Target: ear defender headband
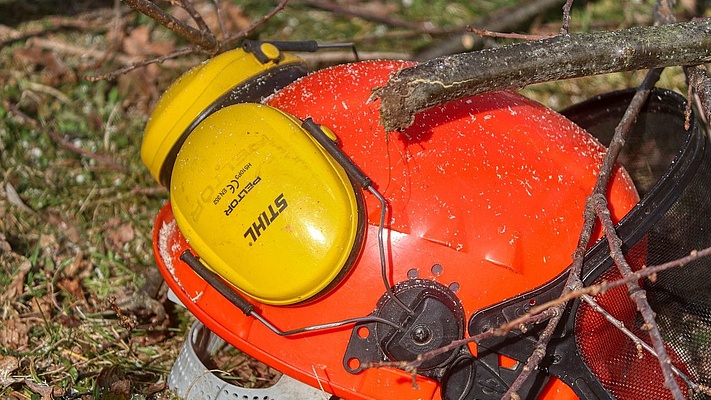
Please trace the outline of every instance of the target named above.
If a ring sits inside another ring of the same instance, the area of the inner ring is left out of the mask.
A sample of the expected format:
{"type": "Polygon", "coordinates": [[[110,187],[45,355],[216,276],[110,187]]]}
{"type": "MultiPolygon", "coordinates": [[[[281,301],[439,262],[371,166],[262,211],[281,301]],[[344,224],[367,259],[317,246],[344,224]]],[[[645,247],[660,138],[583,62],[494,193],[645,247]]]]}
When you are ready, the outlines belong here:
{"type": "Polygon", "coordinates": [[[365,188],[371,183],[335,145],[336,135],[308,119],[303,122],[275,108],[257,103],[307,73],[304,62],[291,54],[283,53],[272,43],[250,42],[248,46],[225,53],[187,72],[161,98],[147,126],[142,148],[142,158],[155,179],[170,190],[170,199],[176,222],[191,246],[209,268],[240,291],[261,302],[274,305],[294,304],[327,292],[347,274],[360,252],[366,223],[362,193],[354,188],[353,178],[365,188]]]}

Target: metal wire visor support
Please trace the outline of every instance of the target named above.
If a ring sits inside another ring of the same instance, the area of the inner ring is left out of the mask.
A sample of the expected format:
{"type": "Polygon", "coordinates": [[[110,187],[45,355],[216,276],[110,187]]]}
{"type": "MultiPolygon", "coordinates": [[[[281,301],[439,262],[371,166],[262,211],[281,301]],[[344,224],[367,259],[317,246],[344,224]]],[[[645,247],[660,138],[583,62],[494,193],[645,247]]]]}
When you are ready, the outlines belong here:
{"type": "MultiPolygon", "coordinates": [[[[711,147],[705,131],[693,116],[686,130],[685,99],[672,91],[655,89],[629,135],[619,161],[631,176],[642,199],[616,226],[617,234],[622,240],[627,260],[634,269],[666,263],[711,246],[711,197],[708,193],[711,182],[711,147]]],[[[657,357],[648,351],[650,340],[640,316],[624,285],[598,295],[588,302],[574,300],[548,349],[547,356],[539,369],[564,380],[581,399],[608,399],[631,400],[672,398],[666,388],[657,357]],[[592,307],[603,307],[611,315],[605,316],[592,307]],[[627,332],[614,325],[611,319],[622,323],[627,332]],[[636,342],[628,336],[631,331],[642,342],[636,342]]],[[[668,270],[640,282],[654,311],[680,386],[689,400],[711,399],[701,388],[711,386],[711,258],[703,258],[684,266],[668,270]]],[[[469,374],[477,375],[482,371],[495,377],[504,387],[511,383],[504,377],[510,373],[490,363],[482,366],[490,353],[504,355],[524,363],[533,350],[533,344],[542,327],[538,326],[524,333],[516,331],[503,338],[496,338],[479,343],[479,358],[452,370],[449,383],[445,383],[445,398],[480,398],[476,384],[451,394],[451,389],[461,385],[469,374]]],[[[634,94],[634,89],[602,95],[564,110],[563,114],[607,144],[634,94]]],[[[560,295],[567,273],[538,289],[477,312],[469,321],[469,334],[473,335],[512,319],[524,312],[533,304],[540,304],[560,295]]],[[[587,253],[582,273],[585,285],[618,279],[620,275],[610,257],[607,241],[599,240],[587,253]]],[[[545,383],[540,372],[538,382],[521,394],[523,398],[535,398],[545,383]]]]}

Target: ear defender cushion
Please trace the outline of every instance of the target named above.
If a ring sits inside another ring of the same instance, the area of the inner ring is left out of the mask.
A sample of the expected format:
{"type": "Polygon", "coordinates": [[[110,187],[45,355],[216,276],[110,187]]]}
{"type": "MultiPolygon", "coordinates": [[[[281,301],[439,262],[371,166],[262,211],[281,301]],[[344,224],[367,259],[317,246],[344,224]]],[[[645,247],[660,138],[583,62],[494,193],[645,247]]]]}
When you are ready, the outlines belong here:
{"type": "Polygon", "coordinates": [[[302,126],[299,120],[272,107],[255,104],[235,104],[214,112],[196,126],[177,154],[170,190],[172,207],[178,227],[205,264],[238,289],[261,302],[276,305],[294,304],[317,296],[335,286],[350,269],[360,252],[365,226],[364,206],[360,191],[355,189],[347,173],[316,141],[302,126]]]}
{"type": "Polygon", "coordinates": [[[263,43],[264,51],[260,53],[269,55],[261,61],[254,55],[242,49],[235,49],[219,55],[183,74],[164,94],[158,102],[148,122],[144,135],[141,152],[142,159],[152,175],[162,186],[169,188],[172,168],[178,151],[193,129],[210,114],[228,105],[246,102],[259,102],[290,83],[307,74],[308,70],[303,60],[288,53],[283,53],[268,43],[263,43]]]}

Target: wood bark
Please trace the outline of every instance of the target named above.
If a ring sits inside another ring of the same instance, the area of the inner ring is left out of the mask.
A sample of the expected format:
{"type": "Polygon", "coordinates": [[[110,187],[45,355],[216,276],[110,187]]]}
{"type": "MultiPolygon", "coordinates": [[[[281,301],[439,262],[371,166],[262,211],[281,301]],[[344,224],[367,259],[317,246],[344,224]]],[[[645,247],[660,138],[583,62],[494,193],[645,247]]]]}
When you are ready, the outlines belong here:
{"type": "Polygon", "coordinates": [[[615,72],[681,65],[694,65],[711,62],[711,18],[696,21],[652,27],[637,27],[623,30],[564,35],[492,49],[441,57],[394,73],[385,86],[374,91],[374,95],[380,98],[381,121],[387,131],[401,130],[411,124],[416,113],[445,102],[489,91],[514,87],[519,88],[535,83],[615,72]]]}

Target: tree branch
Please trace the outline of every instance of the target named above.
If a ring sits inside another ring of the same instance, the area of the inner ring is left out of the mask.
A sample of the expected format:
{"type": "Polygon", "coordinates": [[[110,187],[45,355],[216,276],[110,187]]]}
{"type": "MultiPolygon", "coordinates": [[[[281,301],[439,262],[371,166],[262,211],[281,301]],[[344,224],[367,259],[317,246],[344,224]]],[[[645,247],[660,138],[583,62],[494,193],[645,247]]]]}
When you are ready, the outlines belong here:
{"type": "Polygon", "coordinates": [[[522,43],[504,47],[438,58],[394,73],[386,85],[374,91],[374,96],[381,99],[381,121],[387,131],[400,130],[410,125],[416,113],[444,102],[488,91],[512,87],[521,87],[534,83],[614,72],[679,65],[692,65],[711,61],[711,18],[697,21],[653,27],[637,27],[624,30],[555,36],[550,39],[522,43]]]}
{"type": "Polygon", "coordinates": [[[566,1],[563,7],[563,20],[560,33],[568,36],[570,27],[571,11],[573,3],[573,0],[566,0],[566,1]]]}
{"type": "MultiPolygon", "coordinates": [[[[413,374],[422,363],[439,355],[445,353],[472,342],[478,343],[483,340],[506,335],[515,329],[525,332],[529,326],[549,320],[559,315],[558,307],[566,305],[568,301],[581,297],[586,302],[590,302],[587,298],[594,300],[593,296],[647,277],[651,277],[660,272],[675,268],[682,267],[701,258],[711,256],[711,247],[700,250],[694,250],[687,256],[658,265],[645,267],[626,276],[613,281],[605,281],[577,289],[559,297],[535,306],[526,313],[497,327],[463,339],[453,341],[447,345],[419,355],[416,360],[408,361],[377,362],[365,364],[364,368],[389,366],[402,369],[413,374]]],[[[709,389],[692,382],[692,388],[708,394],[709,389]]],[[[610,321],[609,313],[603,312],[598,307],[592,307],[610,321]]],[[[619,328],[620,322],[609,321],[619,328]]]]}

